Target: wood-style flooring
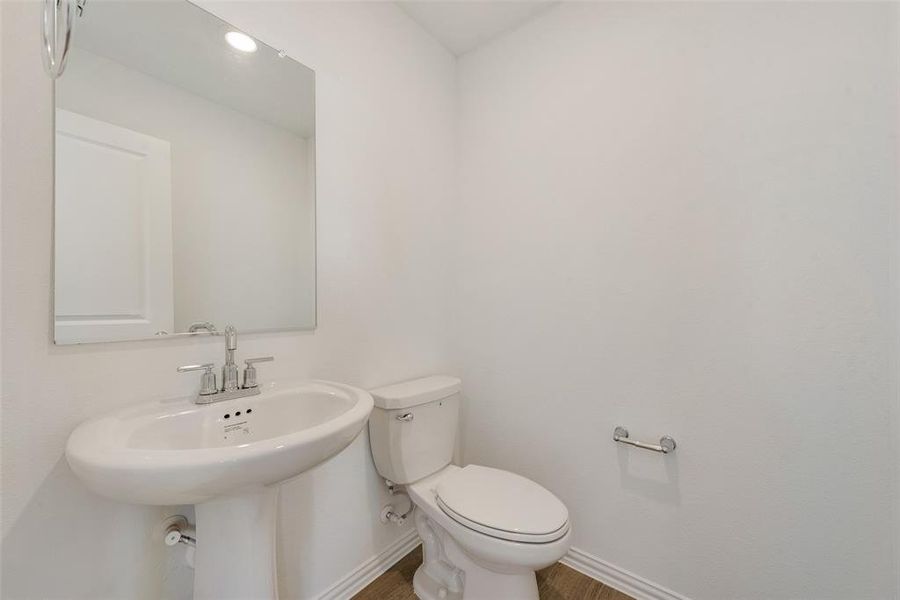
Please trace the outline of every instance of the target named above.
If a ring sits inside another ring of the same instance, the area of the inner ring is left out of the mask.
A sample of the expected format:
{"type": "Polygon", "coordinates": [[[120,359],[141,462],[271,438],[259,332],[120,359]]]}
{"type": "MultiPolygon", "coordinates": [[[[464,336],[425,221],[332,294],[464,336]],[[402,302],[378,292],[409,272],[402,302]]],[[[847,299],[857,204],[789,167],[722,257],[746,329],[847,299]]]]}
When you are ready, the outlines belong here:
{"type": "MultiPolygon", "coordinates": [[[[541,600],[634,600],[630,597],[559,563],[537,572],[538,587],[541,600]]],[[[399,561],[355,596],[352,600],[416,600],[413,589],[413,576],[422,561],[422,550],[421,545],[399,561]]]]}

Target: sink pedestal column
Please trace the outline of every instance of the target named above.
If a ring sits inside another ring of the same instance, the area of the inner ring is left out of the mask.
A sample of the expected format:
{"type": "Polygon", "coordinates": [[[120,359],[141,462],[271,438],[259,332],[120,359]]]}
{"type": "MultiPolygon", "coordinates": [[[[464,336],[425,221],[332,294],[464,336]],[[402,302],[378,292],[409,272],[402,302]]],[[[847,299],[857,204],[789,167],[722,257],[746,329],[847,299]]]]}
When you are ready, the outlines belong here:
{"type": "Polygon", "coordinates": [[[221,497],[195,505],[195,525],[197,540],[195,557],[194,596],[195,600],[277,600],[276,557],[275,539],[278,486],[267,486],[249,490],[239,494],[221,497]]]}

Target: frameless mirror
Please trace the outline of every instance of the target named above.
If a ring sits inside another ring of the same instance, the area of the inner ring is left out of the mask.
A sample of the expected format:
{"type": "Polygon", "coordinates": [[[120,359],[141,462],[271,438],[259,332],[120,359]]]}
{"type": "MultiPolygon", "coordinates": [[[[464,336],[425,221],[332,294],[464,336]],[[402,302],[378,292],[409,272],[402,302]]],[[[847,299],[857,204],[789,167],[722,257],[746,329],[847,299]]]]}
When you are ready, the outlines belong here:
{"type": "Polygon", "coordinates": [[[55,213],[55,271],[54,304],[55,340],[58,344],[154,338],[222,329],[231,323],[241,332],[313,329],[315,318],[315,72],[186,1],[123,1],[89,2],[75,22],[66,71],[56,82],[55,213]]]}

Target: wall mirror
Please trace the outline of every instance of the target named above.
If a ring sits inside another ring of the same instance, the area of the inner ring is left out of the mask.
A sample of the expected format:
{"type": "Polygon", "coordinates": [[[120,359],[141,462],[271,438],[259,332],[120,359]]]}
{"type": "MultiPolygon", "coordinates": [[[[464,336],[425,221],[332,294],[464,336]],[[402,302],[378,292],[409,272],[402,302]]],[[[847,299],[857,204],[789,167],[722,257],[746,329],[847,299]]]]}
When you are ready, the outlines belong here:
{"type": "Polygon", "coordinates": [[[241,332],[300,330],[315,328],[315,72],[187,1],[124,1],[88,2],[75,22],[64,74],[55,82],[55,230],[54,338],[57,344],[143,339],[164,339],[174,335],[218,333],[231,323],[241,332]]]}

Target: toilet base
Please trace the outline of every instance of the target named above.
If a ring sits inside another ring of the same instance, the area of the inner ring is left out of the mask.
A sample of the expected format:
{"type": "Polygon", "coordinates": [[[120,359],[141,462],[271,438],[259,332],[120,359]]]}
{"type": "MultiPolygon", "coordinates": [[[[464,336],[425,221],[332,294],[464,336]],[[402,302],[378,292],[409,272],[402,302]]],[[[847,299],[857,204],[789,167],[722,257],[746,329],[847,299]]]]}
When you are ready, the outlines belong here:
{"type": "Polygon", "coordinates": [[[463,571],[464,586],[462,596],[463,600],[539,600],[536,576],[533,571],[524,570],[513,573],[501,573],[485,568],[470,558],[448,535],[444,539],[446,556],[455,566],[463,571]]]}
{"type": "Polygon", "coordinates": [[[466,583],[462,593],[458,592],[452,592],[428,574],[423,566],[417,569],[414,576],[413,585],[416,597],[421,600],[496,600],[500,599],[509,600],[538,600],[538,591],[535,574],[508,575],[491,572],[478,574],[479,568],[469,569],[466,573],[466,583]]]}
{"type": "Polygon", "coordinates": [[[430,519],[417,506],[415,517],[416,526],[423,543],[423,565],[418,568],[414,577],[414,590],[419,600],[539,600],[536,573],[527,569],[515,569],[511,572],[499,572],[486,568],[473,560],[444,529],[430,519]]]}
{"type": "Polygon", "coordinates": [[[422,566],[416,570],[413,582],[414,591],[417,598],[421,600],[462,600],[463,597],[461,592],[452,592],[428,574],[422,566]]]}

